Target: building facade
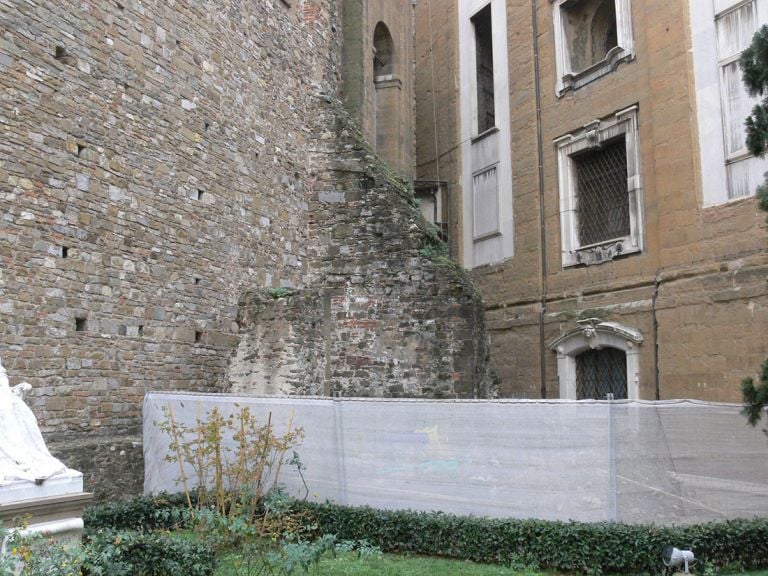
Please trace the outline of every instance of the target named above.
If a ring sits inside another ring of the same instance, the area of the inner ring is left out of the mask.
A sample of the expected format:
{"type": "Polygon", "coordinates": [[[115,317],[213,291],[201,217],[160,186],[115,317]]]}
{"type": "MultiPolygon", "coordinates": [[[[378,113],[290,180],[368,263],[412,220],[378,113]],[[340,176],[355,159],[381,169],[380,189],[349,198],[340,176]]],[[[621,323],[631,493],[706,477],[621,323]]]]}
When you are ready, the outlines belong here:
{"type": "Polygon", "coordinates": [[[412,10],[410,3],[393,1],[277,0],[168,3],[162,0],[81,1],[60,0],[45,3],[3,2],[0,7],[0,355],[13,384],[26,379],[34,386],[28,398],[54,455],[85,474],[86,489],[96,490],[98,498],[119,497],[142,490],[142,399],[148,390],[377,396],[474,397],[493,394],[486,373],[487,343],[480,300],[464,274],[434,257],[435,235],[420,216],[418,205],[399,176],[411,176],[413,159],[412,10]],[[365,141],[371,142],[390,166],[383,164],[365,141]]]}
{"type": "Polygon", "coordinates": [[[764,328],[768,315],[765,214],[758,210],[753,194],[768,164],[745,153],[743,123],[753,104],[740,83],[737,59],[759,25],[768,23],[765,1],[536,0],[529,2],[458,0],[439,10],[428,0],[416,4],[417,178],[447,181],[452,249],[471,272],[486,303],[493,364],[501,379],[501,395],[516,397],[668,399],[681,397],[739,402],[739,380],[755,372],[768,353],[764,328]]]}

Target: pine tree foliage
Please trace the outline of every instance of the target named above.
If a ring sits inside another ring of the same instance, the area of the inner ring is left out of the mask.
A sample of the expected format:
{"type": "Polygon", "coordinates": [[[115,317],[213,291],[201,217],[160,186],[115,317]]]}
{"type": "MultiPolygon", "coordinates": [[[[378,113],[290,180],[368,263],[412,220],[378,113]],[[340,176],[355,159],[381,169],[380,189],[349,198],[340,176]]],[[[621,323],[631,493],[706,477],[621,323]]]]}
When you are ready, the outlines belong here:
{"type": "MultiPolygon", "coordinates": [[[[764,409],[768,403],[768,359],[762,364],[762,371],[760,377],[760,384],[756,386],[753,377],[745,378],[742,382],[741,387],[744,404],[744,408],[742,412],[747,418],[749,423],[754,426],[759,422],[763,414],[764,409]]],[[[765,431],[768,435],[768,430],[765,431]]]]}
{"type": "Polygon", "coordinates": [[[751,45],[743,51],[740,61],[743,82],[750,96],[763,98],[761,102],[755,105],[750,116],[745,121],[747,138],[746,143],[749,150],[755,157],[764,155],[768,141],[768,26],[764,25],[755,33],[751,45]]]}
{"type": "MultiPolygon", "coordinates": [[[[742,79],[750,96],[762,98],[754,107],[751,114],[745,121],[747,147],[753,156],[763,157],[768,147],[768,25],[763,25],[755,34],[750,46],[743,52],[739,62],[742,73],[742,79]]],[[[743,413],[747,418],[749,423],[754,426],[759,422],[768,403],[768,358],[762,366],[759,384],[756,385],[754,379],[750,377],[742,381],[741,388],[744,405],[743,413]]],[[[766,181],[757,188],[759,207],[768,212],[768,173],[765,174],[766,181]]],[[[768,429],[764,430],[768,435],[768,429]]]]}

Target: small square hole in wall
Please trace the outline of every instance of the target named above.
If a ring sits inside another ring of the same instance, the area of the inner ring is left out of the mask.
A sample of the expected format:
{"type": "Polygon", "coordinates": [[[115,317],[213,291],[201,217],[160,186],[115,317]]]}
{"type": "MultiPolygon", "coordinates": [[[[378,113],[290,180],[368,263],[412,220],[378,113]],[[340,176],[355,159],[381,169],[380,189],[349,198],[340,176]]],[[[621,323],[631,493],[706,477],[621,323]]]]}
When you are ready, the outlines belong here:
{"type": "Polygon", "coordinates": [[[87,147],[83,144],[79,143],[77,143],[77,156],[80,157],[82,153],[85,149],[87,147]]]}
{"type": "Polygon", "coordinates": [[[143,336],[144,327],[143,325],[139,325],[138,328],[138,336],[143,336]]]}
{"type": "Polygon", "coordinates": [[[198,201],[202,201],[204,199],[205,193],[203,190],[199,189],[198,188],[196,198],[198,201]]]}
{"type": "Polygon", "coordinates": [[[199,285],[201,281],[201,278],[199,277],[195,277],[194,279],[194,283],[195,285],[199,285]]]}
{"type": "Polygon", "coordinates": [[[68,258],[68,254],[69,248],[66,246],[61,246],[61,256],[63,259],[68,258]]]}
{"type": "Polygon", "coordinates": [[[116,2],[116,5],[119,10],[124,10],[125,7],[123,3],[119,2],[116,2]]]}
{"type": "Polygon", "coordinates": [[[75,318],[75,331],[78,332],[83,332],[87,330],[87,318],[83,317],[79,317],[75,318]]]}
{"type": "Polygon", "coordinates": [[[202,340],[203,333],[200,331],[195,331],[195,334],[194,339],[195,343],[200,343],[202,340]]]}
{"type": "Polygon", "coordinates": [[[127,333],[127,326],[123,325],[119,325],[118,328],[118,335],[123,336],[125,336],[127,333]]]}

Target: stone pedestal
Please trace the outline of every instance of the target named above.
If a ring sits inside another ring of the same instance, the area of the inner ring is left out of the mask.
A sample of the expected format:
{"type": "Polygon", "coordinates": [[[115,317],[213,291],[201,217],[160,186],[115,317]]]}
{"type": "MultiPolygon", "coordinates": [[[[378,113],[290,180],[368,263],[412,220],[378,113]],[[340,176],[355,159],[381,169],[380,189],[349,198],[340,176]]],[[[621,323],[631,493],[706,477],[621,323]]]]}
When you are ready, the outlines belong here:
{"type": "Polygon", "coordinates": [[[19,520],[28,524],[23,533],[39,532],[65,545],[78,544],[82,536],[83,524],[82,516],[84,508],[92,498],[92,493],[83,493],[83,475],[77,471],[69,469],[39,484],[21,480],[0,481],[0,520],[5,527],[18,526],[19,520]]]}

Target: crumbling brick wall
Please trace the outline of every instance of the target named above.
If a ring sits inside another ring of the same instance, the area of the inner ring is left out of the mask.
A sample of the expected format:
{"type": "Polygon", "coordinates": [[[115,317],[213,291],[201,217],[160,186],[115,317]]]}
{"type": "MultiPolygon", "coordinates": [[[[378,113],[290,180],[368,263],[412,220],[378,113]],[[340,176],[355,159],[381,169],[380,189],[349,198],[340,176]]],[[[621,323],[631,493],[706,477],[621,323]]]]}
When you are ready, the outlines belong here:
{"type": "Polygon", "coordinates": [[[495,382],[487,367],[488,346],[481,301],[466,275],[443,255],[434,229],[423,220],[410,190],[371,153],[352,122],[341,112],[329,105],[324,118],[335,125],[333,130],[316,130],[320,136],[311,161],[318,169],[311,193],[311,220],[308,253],[310,282],[305,289],[274,299],[261,291],[245,297],[242,323],[244,333],[229,372],[235,390],[244,392],[355,396],[446,397],[473,398],[494,396],[495,382]]]}

